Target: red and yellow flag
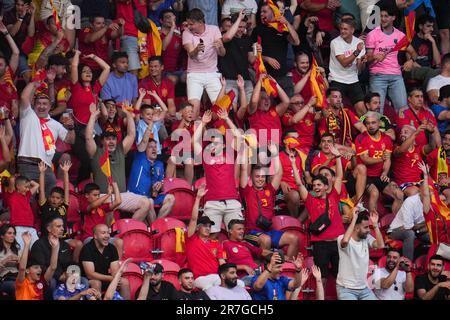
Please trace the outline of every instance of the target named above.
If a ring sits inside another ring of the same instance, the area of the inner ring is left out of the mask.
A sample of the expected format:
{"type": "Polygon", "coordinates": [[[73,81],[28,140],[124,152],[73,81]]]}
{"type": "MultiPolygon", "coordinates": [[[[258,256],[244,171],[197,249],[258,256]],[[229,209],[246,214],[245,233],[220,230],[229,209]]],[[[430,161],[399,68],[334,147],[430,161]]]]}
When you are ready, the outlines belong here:
{"type": "Polygon", "coordinates": [[[316,106],[322,108],[323,108],[327,107],[326,92],[325,80],[324,79],[318,68],[318,65],[316,60],[314,56],[312,58],[312,64],[310,78],[310,83],[312,92],[315,97],[316,95],[317,101],[316,106]]]}
{"type": "Polygon", "coordinates": [[[274,21],[267,23],[269,26],[275,28],[277,31],[282,32],[288,32],[288,29],[286,25],[280,22],[279,22],[275,20],[282,16],[280,11],[277,5],[274,4],[272,0],[267,0],[266,3],[272,10],[274,14],[274,21]]]}
{"type": "Polygon", "coordinates": [[[212,112],[219,113],[217,112],[221,109],[227,111],[225,112],[229,112],[230,109],[235,98],[235,94],[233,90],[230,90],[227,94],[218,99],[214,104],[211,109],[212,112]]]}
{"type": "Polygon", "coordinates": [[[52,12],[53,18],[55,22],[55,24],[58,30],[62,30],[62,27],[60,19],[58,15],[58,13],[53,1],[54,0],[49,0],[50,4],[52,8],[52,12]]]}
{"type": "Polygon", "coordinates": [[[415,23],[416,15],[415,11],[411,11],[408,16],[405,17],[406,34],[394,47],[390,52],[401,51],[406,50],[407,48],[410,44],[416,33],[415,30],[415,23]]]}
{"type": "Polygon", "coordinates": [[[450,208],[440,199],[438,190],[436,188],[433,180],[429,176],[428,181],[428,185],[430,189],[431,199],[431,209],[434,213],[433,217],[430,213],[425,214],[425,219],[428,230],[430,236],[430,240],[431,244],[440,242],[443,237],[445,232],[445,228],[444,224],[449,225],[450,217],[450,208]]]}
{"type": "Polygon", "coordinates": [[[161,56],[162,52],[162,41],[157,27],[150,18],[148,20],[151,27],[151,32],[146,34],[138,30],[138,45],[139,53],[141,68],[139,71],[138,76],[139,79],[143,79],[149,75],[149,70],[148,59],[153,56],[161,56]]]}
{"type": "MultiPolygon", "coordinates": [[[[278,95],[277,85],[275,81],[272,79],[268,77],[264,78],[262,82],[262,86],[265,90],[268,95],[272,97],[277,97],[278,95]]],[[[261,52],[258,52],[256,60],[253,66],[256,72],[256,78],[258,79],[261,74],[267,74],[267,70],[266,69],[263,61],[261,52]]],[[[261,44],[261,37],[258,36],[257,41],[260,46],[261,44]]]]}
{"type": "Polygon", "coordinates": [[[13,73],[10,67],[9,67],[5,69],[7,70],[6,71],[3,77],[4,80],[6,84],[10,85],[12,89],[13,88],[17,93],[17,89],[14,83],[13,77],[14,79],[13,73]]]}
{"type": "Polygon", "coordinates": [[[103,173],[104,173],[108,180],[109,184],[112,184],[112,177],[110,164],[109,153],[107,146],[105,147],[105,151],[99,160],[100,167],[103,173]]]}

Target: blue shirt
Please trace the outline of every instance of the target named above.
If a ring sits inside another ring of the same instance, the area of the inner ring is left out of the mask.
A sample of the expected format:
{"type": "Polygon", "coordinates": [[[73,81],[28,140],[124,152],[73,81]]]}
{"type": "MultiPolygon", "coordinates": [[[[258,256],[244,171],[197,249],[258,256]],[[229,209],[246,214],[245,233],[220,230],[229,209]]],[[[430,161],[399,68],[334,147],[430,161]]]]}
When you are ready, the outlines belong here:
{"type": "Polygon", "coordinates": [[[114,99],[118,103],[124,102],[126,99],[130,104],[133,99],[138,97],[138,81],[136,76],[130,73],[125,73],[124,77],[119,77],[113,72],[111,72],[101,92],[101,100],[114,99]]]}
{"type": "Polygon", "coordinates": [[[148,18],[149,18],[154,22],[157,27],[160,27],[161,25],[159,17],[161,11],[171,8],[171,6],[177,1],[175,0],[165,0],[165,1],[161,3],[157,9],[153,11],[148,8],[148,18]]]}
{"type": "Polygon", "coordinates": [[[438,118],[439,114],[443,112],[444,111],[449,111],[449,108],[436,104],[435,104],[431,106],[431,109],[435,117],[438,124],[438,128],[441,135],[443,135],[448,125],[448,121],[446,120],[439,120],[438,118]]]}
{"type": "Polygon", "coordinates": [[[135,156],[132,166],[129,178],[128,187],[128,191],[141,195],[145,196],[150,197],[150,192],[152,187],[155,183],[159,181],[163,181],[164,177],[164,166],[163,162],[158,160],[152,161],[147,158],[146,152],[138,152],[135,156]]]}
{"type": "MultiPolygon", "coordinates": [[[[137,146],[141,142],[148,125],[144,120],[140,119],[136,127],[136,142],[137,146]]],[[[162,125],[162,121],[153,122],[152,132],[153,134],[153,140],[155,140],[157,145],[157,154],[161,154],[161,146],[159,138],[159,131],[162,125]]]]}
{"type": "MultiPolygon", "coordinates": [[[[68,291],[65,285],[66,284],[60,284],[54,292],[53,295],[53,299],[57,301],[60,297],[64,297],[67,300],[83,291],[87,290],[89,288],[85,286],[86,285],[80,283],[76,285],[75,290],[76,291],[72,292],[68,291]]],[[[79,299],[81,300],[86,300],[86,296],[85,298],[84,296],[79,299]]]]}
{"type": "MultiPolygon", "coordinates": [[[[265,284],[263,288],[259,291],[253,291],[252,296],[253,300],[273,300],[274,294],[274,289],[277,296],[277,300],[286,300],[285,292],[288,288],[289,283],[292,279],[285,276],[280,276],[280,278],[276,280],[268,279],[265,284]]],[[[251,281],[251,288],[257,280],[259,275],[255,275],[251,281]]]]}

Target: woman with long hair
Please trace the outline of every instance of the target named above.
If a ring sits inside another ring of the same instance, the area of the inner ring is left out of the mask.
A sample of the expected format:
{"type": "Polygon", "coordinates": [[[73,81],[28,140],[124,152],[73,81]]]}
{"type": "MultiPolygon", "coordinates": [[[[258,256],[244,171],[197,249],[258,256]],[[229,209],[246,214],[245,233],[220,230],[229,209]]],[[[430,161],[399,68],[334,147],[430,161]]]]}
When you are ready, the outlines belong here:
{"type": "Polygon", "coordinates": [[[16,239],[16,232],[15,227],[9,224],[5,224],[0,227],[0,292],[6,293],[8,297],[15,298],[15,283],[18,272],[19,251],[20,247],[16,239]]]}

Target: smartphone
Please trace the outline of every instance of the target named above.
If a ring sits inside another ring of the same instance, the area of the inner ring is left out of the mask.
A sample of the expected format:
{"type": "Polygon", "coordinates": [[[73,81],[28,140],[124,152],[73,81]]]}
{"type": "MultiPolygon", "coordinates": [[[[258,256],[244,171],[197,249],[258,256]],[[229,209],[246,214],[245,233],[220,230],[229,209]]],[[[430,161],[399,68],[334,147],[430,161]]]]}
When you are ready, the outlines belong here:
{"type": "MultiPolygon", "coordinates": [[[[199,39],[200,44],[204,44],[204,42],[202,38],[199,39]]],[[[201,52],[204,52],[204,50],[201,50],[201,52]]]]}
{"type": "Polygon", "coordinates": [[[275,253],[276,251],[279,255],[281,259],[280,265],[281,263],[282,265],[285,261],[285,256],[283,250],[279,249],[275,250],[275,253]]]}

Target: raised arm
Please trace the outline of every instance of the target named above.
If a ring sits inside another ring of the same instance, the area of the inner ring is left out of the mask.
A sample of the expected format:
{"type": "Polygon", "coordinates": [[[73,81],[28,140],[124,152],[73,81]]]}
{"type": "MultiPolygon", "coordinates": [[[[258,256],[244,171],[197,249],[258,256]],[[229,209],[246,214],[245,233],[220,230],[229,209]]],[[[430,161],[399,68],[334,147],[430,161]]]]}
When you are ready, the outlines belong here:
{"type": "Polygon", "coordinates": [[[374,211],[371,211],[369,217],[372,223],[372,225],[375,231],[376,239],[372,244],[372,247],[376,249],[381,249],[385,247],[383,236],[378,225],[379,217],[378,212],[374,211]]]}
{"type": "Polygon", "coordinates": [[[27,231],[22,234],[22,238],[24,245],[21,256],[20,256],[18,268],[19,270],[17,278],[17,282],[21,283],[25,280],[27,264],[30,251],[32,237],[30,233],[27,231]]]}
{"type": "Polygon", "coordinates": [[[121,195],[118,187],[117,182],[113,182],[112,185],[113,190],[114,194],[114,201],[110,203],[110,210],[112,211],[116,209],[121,203],[122,202],[121,197],[121,195]]]}
{"type": "Polygon", "coordinates": [[[212,114],[210,110],[207,110],[203,115],[200,123],[196,129],[195,129],[193,138],[194,140],[194,155],[200,154],[202,151],[202,143],[203,131],[207,124],[211,121],[212,117],[212,114]]]}
{"type": "Polygon", "coordinates": [[[83,57],[91,59],[97,63],[102,69],[102,71],[98,79],[99,82],[102,87],[106,82],[108,79],[110,72],[110,67],[104,60],[97,56],[93,54],[90,54],[86,56],[83,57]]]}
{"type": "Polygon", "coordinates": [[[35,91],[41,84],[43,82],[30,82],[23,90],[21,96],[20,105],[20,109],[21,111],[29,107],[30,107],[35,91]]]}
{"type": "Polygon", "coordinates": [[[223,35],[223,42],[225,43],[229,42],[233,39],[237,32],[239,27],[239,25],[244,18],[245,16],[245,9],[241,9],[238,16],[237,20],[236,20],[228,31],[224,34],[223,35]]]}
{"type": "Polygon", "coordinates": [[[405,153],[409,151],[408,150],[414,143],[418,135],[425,130],[426,130],[426,125],[420,125],[414,133],[403,142],[400,146],[395,149],[393,154],[394,156],[395,157],[400,156],[405,153]]]}
{"type": "Polygon", "coordinates": [[[2,171],[6,169],[7,169],[8,165],[11,161],[11,156],[8,144],[6,135],[5,134],[6,129],[5,126],[0,126],[0,144],[3,157],[3,158],[0,162],[0,170],[2,171]]]}
{"type": "Polygon", "coordinates": [[[105,293],[104,298],[104,300],[112,300],[122,277],[123,273],[126,269],[128,265],[128,263],[132,261],[132,258],[127,258],[129,259],[125,260],[115,274],[105,293]]]}
{"type": "Polygon", "coordinates": [[[310,80],[311,70],[309,70],[302,79],[295,84],[294,89],[294,94],[297,94],[301,92],[305,86],[309,81],[310,80]]]}
{"type": "Polygon", "coordinates": [[[305,116],[309,113],[314,113],[314,106],[317,102],[317,98],[314,96],[312,96],[306,105],[296,113],[294,115],[290,120],[289,118],[289,125],[291,125],[296,124],[305,118],[305,116]]]}
{"type": "Polygon", "coordinates": [[[336,174],[334,186],[339,195],[341,193],[343,177],[343,169],[341,155],[337,148],[333,145],[330,145],[330,150],[335,157],[336,159],[336,174]]]}
{"type": "Polygon", "coordinates": [[[189,238],[194,235],[196,230],[198,217],[198,214],[200,202],[203,197],[208,191],[206,188],[206,185],[201,185],[197,192],[196,198],[193,206],[191,218],[188,225],[188,235],[187,233],[188,238],[189,238]]]}
{"type": "Polygon", "coordinates": [[[18,67],[19,61],[19,56],[20,52],[12,36],[8,31],[6,27],[3,23],[4,22],[0,21],[0,31],[4,36],[7,41],[9,46],[11,50],[11,55],[9,63],[9,67],[12,69],[13,73],[15,73],[18,67]]]}
{"type": "Polygon", "coordinates": [[[272,254],[272,256],[270,262],[254,283],[252,288],[256,291],[261,291],[264,287],[267,281],[270,277],[271,273],[275,271],[275,269],[281,269],[281,258],[277,251],[272,254]]]}
{"type": "Polygon", "coordinates": [[[260,98],[262,84],[262,80],[268,75],[264,74],[261,74],[256,83],[254,87],[253,92],[251,97],[249,106],[248,110],[248,114],[250,114],[250,115],[256,112],[260,98]]]}
{"type": "Polygon", "coordinates": [[[279,98],[281,101],[276,107],[276,111],[277,113],[280,117],[283,116],[289,106],[290,100],[288,96],[282,88],[277,81],[277,90],[279,98]]]}
{"type": "Polygon", "coordinates": [[[158,119],[154,119],[154,121],[163,121],[168,111],[168,109],[166,105],[163,101],[159,96],[156,91],[147,91],[148,94],[152,96],[163,110],[160,115],[160,118],[158,119]]]}
{"type": "Polygon", "coordinates": [[[136,128],[132,113],[127,110],[125,107],[122,111],[124,112],[126,116],[127,128],[127,134],[123,140],[122,143],[125,155],[126,154],[127,154],[133,145],[136,137],[136,128]]]}
{"type": "Polygon", "coordinates": [[[47,269],[44,275],[44,279],[48,282],[51,280],[57,268],[58,264],[58,257],[60,245],[60,242],[58,238],[52,237],[49,240],[51,247],[51,251],[50,264],[47,269]]]}
{"type": "Polygon", "coordinates": [[[69,160],[67,161],[66,161],[62,164],[60,164],[60,167],[64,174],[64,201],[68,206],[70,203],[70,188],[69,175],[69,171],[72,165],[71,161],[69,160]]]}
{"type": "Polygon", "coordinates": [[[72,59],[70,77],[72,84],[76,84],[78,81],[78,70],[79,60],[81,52],[79,50],[75,50],[75,53],[72,59]]]}
{"type": "Polygon", "coordinates": [[[46,201],[45,188],[45,173],[47,169],[47,165],[42,161],[38,164],[39,170],[39,205],[44,205],[46,201]]]}
{"type": "Polygon", "coordinates": [[[430,211],[431,207],[431,198],[429,186],[428,181],[429,177],[428,172],[429,174],[429,170],[428,165],[427,165],[422,161],[418,163],[418,168],[422,171],[423,175],[423,181],[421,185],[420,192],[420,196],[423,206],[423,213],[426,215],[430,211]]]}
{"type": "Polygon", "coordinates": [[[300,177],[296,163],[296,158],[294,154],[295,151],[291,150],[289,154],[289,159],[291,163],[293,170],[293,171],[295,182],[299,189],[299,193],[302,200],[305,202],[308,196],[308,191],[303,183],[302,179],[300,177]]]}
{"type": "Polygon", "coordinates": [[[88,122],[88,123],[86,127],[85,135],[86,143],[86,149],[88,154],[91,159],[93,158],[97,150],[97,146],[95,141],[94,138],[94,127],[97,120],[101,112],[97,109],[95,104],[90,104],[91,115],[88,122]]]}
{"type": "Polygon", "coordinates": [[[275,190],[278,190],[280,186],[283,174],[283,171],[279,155],[278,145],[272,144],[268,147],[273,159],[273,161],[275,170],[276,170],[271,182],[272,186],[275,190]]]}
{"type": "Polygon", "coordinates": [[[352,208],[352,220],[339,244],[338,244],[341,248],[345,248],[347,247],[352,234],[358,217],[359,212],[359,208],[355,206],[356,207],[352,208]]]}
{"type": "Polygon", "coordinates": [[[62,30],[59,30],[56,36],[53,40],[51,44],[43,50],[41,54],[40,54],[35,66],[36,70],[39,70],[45,68],[48,62],[48,58],[54,51],[58,45],[64,37],[64,34],[62,30]]]}

